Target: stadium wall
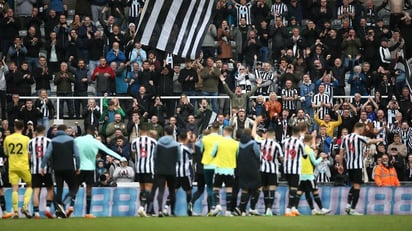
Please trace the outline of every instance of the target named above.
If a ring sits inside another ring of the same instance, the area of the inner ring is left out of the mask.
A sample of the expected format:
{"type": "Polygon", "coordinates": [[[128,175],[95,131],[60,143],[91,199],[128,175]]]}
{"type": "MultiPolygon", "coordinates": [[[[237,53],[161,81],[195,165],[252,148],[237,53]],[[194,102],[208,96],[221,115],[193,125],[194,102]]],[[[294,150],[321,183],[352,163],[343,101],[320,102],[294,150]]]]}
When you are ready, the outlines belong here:
{"type": "MultiPolygon", "coordinates": [[[[412,215],[412,186],[392,187],[384,187],[366,186],[361,189],[360,199],[357,207],[357,211],[370,215],[384,214],[385,215],[412,215]]],[[[93,188],[92,206],[91,211],[94,215],[103,217],[114,216],[137,216],[139,189],[135,187],[119,187],[115,188],[93,188]]],[[[334,215],[345,214],[346,199],[349,187],[320,186],[321,197],[324,207],[331,209],[334,215]]],[[[276,214],[283,214],[287,203],[287,198],[288,189],[284,186],[279,186],[276,192],[276,199],[273,209],[276,214]]],[[[85,192],[82,187],[78,192],[76,201],[74,216],[83,216],[85,213],[85,192]]],[[[177,194],[176,208],[175,212],[177,216],[186,216],[186,202],[185,193],[180,189],[177,194]]],[[[194,214],[203,215],[207,212],[206,199],[202,196],[194,206],[194,214]]],[[[300,202],[299,209],[302,215],[306,215],[310,214],[310,209],[303,196],[300,202]]],[[[7,204],[7,211],[11,211],[11,189],[7,188],[5,192],[7,204]]],[[[44,211],[46,191],[43,189],[41,198],[40,211],[44,211]]],[[[263,198],[261,194],[257,208],[263,215],[264,212],[263,198]]],[[[22,206],[24,189],[20,189],[19,198],[19,206],[22,206]]],[[[155,202],[155,211],[157,211],[157,206],[155,202]]],[[[223,210],[226,203],[222,203],[223,210]]],[[[221,196],[225,196],[223,192],[221,196]]]]}

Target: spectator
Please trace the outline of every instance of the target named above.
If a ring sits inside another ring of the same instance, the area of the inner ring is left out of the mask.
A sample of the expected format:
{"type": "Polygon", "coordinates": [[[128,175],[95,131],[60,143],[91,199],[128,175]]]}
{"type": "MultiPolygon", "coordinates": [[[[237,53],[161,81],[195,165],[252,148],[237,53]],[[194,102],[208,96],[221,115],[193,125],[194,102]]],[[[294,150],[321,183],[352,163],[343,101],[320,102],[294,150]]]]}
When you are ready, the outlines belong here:
{"type": "Polygon", "coordinates": [[[223,20],[220,27],[218,28],[217,33],[218,48],[217,49],[218,53],[217,57],[225,62],[229,60],[233,57],[232,52],[232,47],[231,43],[232,37],[231,31],[228,24],[226,20],[223,20]]]}
{"type": "Polygon", "coordinates": [[[282,89],[282,101],[283,109],[285,109],[289,111],[293,114],[296,113],[297,105],[298,94],[297,89],[293,88],[292,86],[292,82],[291,80],[287,80],[285,83],[285,88],[282,89]]]}
{"type": "Polygon", "coordinates": [[[48,60],[47,61],[47,65],[50,70],[48,71],[53,74],[59,71],[59,68],[60,62],[64,61],[64,57],[65,53],[63,44],[57,41],[57,33],[53,31],[50,34],[50,39],[45,45],[47,53],[48,60]]]}
{"type": "MultiPolygon", "coordinates": [[[[25,104],[21,106],[18,116],[18,119],[24,121],[25,124],[29,124],[28,123],[30,120],[32,124],[35,128],[37,125],[37,121],[42,117],[41,112],[39,108],[34,107],[32,99],[26,99],[25,104]]],[[[26,125],[25,130],[27,129],[27,126],[26,125]]]]}
{"type": "MultiPolygon", "coordinates": [[[[200,76],[203,80],[202,95],[205,96],[218,96],[218,89],[219,77],[221,74],[219,69],[215,67],[214,66],[214,62],[212,58],[208,58],[207,61],[207,67],[205,67],[201,70],[200,75],[200,76]]],[[[216,98],[212,98],[212,105],[213,111],[217,113],[218,111],[218,103],[216,98]]]]}
{"type": "Polygon", "coordinates": [[[9,69],[5,61],[5,57],[4,55],[2,59],[0,62],[0,95],[1,113],[1,119],[4,120],[6,119],[6,93],[7,87],[6,89],[7,84],[6,75],[8,74],[9,70],[9,69]]]}
{"type": "Polygon", "coordinates": [[[14,41],[10,46],[8,49],[8,52],[3,52],[3,54],[8,54],[8,57],[9,55],[11,61],[16,63],[17,66],[21,66],[22,65],[26,58],[27,52],[28,52],[22,41],[21,37],[17,36],[14,39],[14,41]]]}
{"type": "MultiPolygon", "coordinates": [[[[73,96],[72,87],[72,83],[75,83],[75,78],[71,72],[68,72],[68,65],[65,61],[60,64],[60,71],[55,74],[54,83],[56,86],[56,95],[59,96],[67,97],[71,97],[73,96]]],[[[68,111],[69,117],[69,118],[73,118],[74,111],[73,104],[73,99],[67,98],[65,99],[61,99],[59,106],[59,118],[63,118],[64,110],[64,103],[66,103],[68,111]]]]}
{"type": "Polygon", "coordinates": [[[31,86],[34,82],[34,79],[29,69],[28,63],[24,61],[23,61],[19,70],[16,77],[15,81],[17,89],[17,93],[18,92],[20,96],[31,96],[31,86]]]}
{"type": "MultiPolygon", "coordinates": [[[[241,85],[237,85],[234,92],[231,91],[226,83],[226,78],[224,75],[220,75],[220,79],[223,85],[226,92],[229,96],[232,104],[232,108],[247,108],[247,105],[249,97],[255,93],[257,89],[261,86],[262,80],[263,79],[258,79],[257,82],[257,86],[252,89],[250,89],[246,94],[246,91],[241,91],[243,90],[241,85]]],[[[245,67],[240,67],[243,68],[245,67]]]]}
{"type": "Polygon", "coordinates": [[[149,125],[150,130],[152,130],[156,132],[156,139],[163,136],[164,132],[163,126],[160,124],[159,119],[156,115],[152,115],[150,120],[149,125]]]}
{"type": "Polygon", "coordinates": [[[9,52],[9,48],[13,45],[13,42],[19,34],[18,32],[20,28],[16,18],[14,16],[14,12],[12,8],[8,8],[6,12],[2,18],[0,20],[0,26],[2,33],[1,37],[2,51],[3,56],[9,52]]]}
{"type": "Polygon", "coordinates": [[[126,57],[124,52],[120,49],[120,46],[118,42],[113,42],[112,49],[111,49],[107,52],[106,59],[108,63],[115,62],[118,66],[120,62],[124,62],[126,61],[126,57]]]}
{"type": "Polygon", "coordinates": [[[368,95],[366,87],[366,76],[361,71],[361,67],[359,66],[355,66],[353,69],[353,71],[350,76],[348,80],[348,83],[351,84],[351,89],[350,94],[353,95],[356,93],[360,93],[362,96],[366,96],[368,95]]]}
{"type": "Polygon", "coordinates": [[[186,58],[185,63],[185,68],[180,70],[179,79],[179,81],[182,85],[182,93],[188,96],[192,96],[195,95],[195,83],[199,81],[198,75],[196,71],[192,66],[193,64],[191,60],[186,58]]]}
{"type": "Polygon", "coordinates": [[[39,98],[35,100],[34,105],[35,108],[39,110],[41,114],[37,121],[38,126],[39,125],[43,125],[47,131],[49,128],[49,120],[53,119],[54,117],[55,109],[53,104],[51,100],[48,99],[48,97],[47,90],[43,89],[39,91],[39,98]]]}
{"type": "Polygon", "coordinates": [[[39,65],[39,61],[38,63],[40,49],[43,45],[41,39],[38,34],[36,30],[36,27],[32,26],[28,28],[28,34],[23,40],[23,44],[25,48],[26,46],[27,52],[25,59],[29,65],[29,69],[32,71],[39,65]]]}
{"type": "MultiPolygon", "coordinates": [[[[75,78],[74,89],[74,96],[79,96],[84,97],[88,96],[88,87],[89,83],[88,74],[88,70],[86,67],[85,60],[81,59],[80,58],[77,62],[77,68],[72,66],[70,62],[69,70],[73,73],[75,78]]],[[[87,99],[75,99],[74,104],[74,114],[75,118],[80,118],[80,117],[87,108],[87,99]]]]}
{"type": "Polygon", "coordinates": [[[107,64],[107,60],[103,57],[100,58],[100,64],[93,71],[91,78],[92,81],[96,81],[95,85],[96,89],[96,92],[97,96],[103,96],[105,92],[106,93],[110,94],[111,92],[112,87],[110,83],[112,79],[113,81],[115,77],[115,74],[113,70],[107,64]]]}
{"type": "Polygon", "coordinates": [[[120,182],[134,182],[135,173],[133,168],[129,166],[128,165],[128,161],[127,159],[123,157],[120,161],[120,166],[116,167],[113,174],[113,179],[117,184],[120,182]]]}
{"type": "Polygon", "coordinates": [[[395,168],[389,162],[389,158],[387,154],[382,155],[382,161],[379,165],[378,164],[374,170],[374,180],[376,185],[379,186],[400,186],[400,182],[399,182],[395,168]]]}
{"type": "Polygon", "coordinates": [[[397,133],[396,132],[393,136],[393,143],[389,144],[388,149],[389,150],[393,150],[391,149],[396,148],[397,153],[400,157],[405,158],[407,157],[408,152],[407,147],[406,145],[402,143],[401,134],[397,133]]]}
{"type": "Polygon", "coordinates": [[[36,88],[36,95],[40,95],[40,90],[45,89],[48,95],[52,94],[51,93],[50,81],[52,80],[52,75],[47,66],[47,61],[46,57],[42,56],[38,57],[39,66],[33,69],[32,71],[36,85],[35,90],[36,88]]]}
{"type": "Polygon", "coordinates": [[[391,147],[393,148],[388,148],[389,152],[389,163],[395,168],[399,182],[404,180],[405,166],[405,161],[404,163],[405,158],[400,154],[396,147],[391,147]]]}
{"type": "Polygon", "coordinates": [[[406,165],[405,178],[406,181],[412,181],[412,154],[409,154],[408,157],[406,165]]]}
{"type": "Polygon", "coordinates": [[[77,30],[71,29],[70,30],[70,34],[68,37],[67,46],[67,50],[65,56],[65,60],[67,60],[70,62],[74,61],[75,63],[79,59],[83,59],[85,58],[83,54],[82,50],[88,49],[87,44],[88,43],[84,44],[84,40],[78,37],[77,30]]]}
{"type": "Polygon", "coordinates": [[[88,99],[87,108],[84,108],[82,115],[84,120],[84,126],[85,128],[89,127],[93,127],[97,130],[99,126],[99,120],[101,116],[101,114],[99,108],[96,104],[96,102],[94,98],[90,98],[92,99],[88,99]]]}
{"type": "Polygon", "coordinates": [[[142,46],[140,42],[136,41],[135,43],[134,41],[134,46],[129,55],[129,59],[130,65],[134,65],[132,64],[137,63],[139,67],[141,67],[143,63],[143,61],[147,60],[147,55],[146,51],[142,48],[142,46]]]}
{"type": "Polygon", "coordinates": [[[324,119],[319,119],[319,115],[320,111],[319,111],[315,114],[314,119],[319,126],[319,127],[324,126],[327,128],[327,134],[332,137],[334,137],[334,133],[336,128],[342,123],[342,119],[340,115],[338,113],[338,120],[336,121],[331,121],[331,117],[330,114],[328,114],[324,115],[324,119]]]}

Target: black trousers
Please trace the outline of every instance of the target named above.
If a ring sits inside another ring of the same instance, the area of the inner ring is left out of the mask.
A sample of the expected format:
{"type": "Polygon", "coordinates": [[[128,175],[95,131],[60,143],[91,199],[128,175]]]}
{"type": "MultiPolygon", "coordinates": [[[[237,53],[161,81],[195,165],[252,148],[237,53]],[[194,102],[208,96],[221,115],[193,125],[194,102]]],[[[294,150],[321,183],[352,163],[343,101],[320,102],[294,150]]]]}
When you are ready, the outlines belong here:
{"type": "Polygon", "coordinates": [[[60,171],[55,171],[56,191],[54,199],[55,203],[62,204],[63,204],[62,196],[63,192],[64,183],[65,181],[69,188],[69,193],[65,196],[66,199],[69,195],[71,198],[75,198],[76,192],[76,175],[74,171],[75,170],[64,170],[60,171]]]}
{"type": "Polygon", "coordinates": [[[175,196],[175,195],[176,175],[156,175],[156,179],[158,186],[158,204],[159,212],[162,211],[163,201],[165,188],[166,182],[169,191],[169,195],[171,207],[172,214],[174,214],[175,202],[176,201],[175,196]]]}

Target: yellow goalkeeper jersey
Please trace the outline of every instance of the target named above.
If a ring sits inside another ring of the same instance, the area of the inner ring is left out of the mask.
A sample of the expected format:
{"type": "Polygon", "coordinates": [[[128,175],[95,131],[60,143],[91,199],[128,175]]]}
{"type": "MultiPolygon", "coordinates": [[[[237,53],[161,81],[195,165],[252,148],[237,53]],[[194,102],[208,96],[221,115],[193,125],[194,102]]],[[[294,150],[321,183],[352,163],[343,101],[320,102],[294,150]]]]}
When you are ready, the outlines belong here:
{"type": "Polygon", "coordinates": [[[28,170],[29,168],[29,158],[28,145],[30,141],[29,137],[25,136],[20,133],[13,133],[5,138],[3,146],[4,148],[4,152],[8,157],[9,167],[9,171],[18,170],[28,170]]]}

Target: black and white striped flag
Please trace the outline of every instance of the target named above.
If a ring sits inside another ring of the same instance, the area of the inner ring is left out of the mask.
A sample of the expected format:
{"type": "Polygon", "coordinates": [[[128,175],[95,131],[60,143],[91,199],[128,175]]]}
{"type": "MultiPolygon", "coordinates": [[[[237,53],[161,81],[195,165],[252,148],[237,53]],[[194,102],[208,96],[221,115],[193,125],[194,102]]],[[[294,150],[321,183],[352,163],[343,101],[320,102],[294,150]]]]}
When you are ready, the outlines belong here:
{"type": "Polygon", "coordinates": [[[185,58],[190,58],[194,59],[198,53],[206,31],[211,23],[214,7],[215,0],[146,0],[140,20],[135,41],[139,41],[144,45],[164,51],[185,58]]]}

